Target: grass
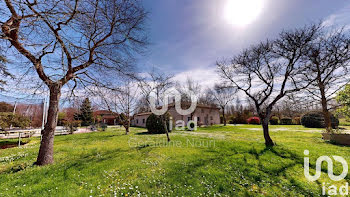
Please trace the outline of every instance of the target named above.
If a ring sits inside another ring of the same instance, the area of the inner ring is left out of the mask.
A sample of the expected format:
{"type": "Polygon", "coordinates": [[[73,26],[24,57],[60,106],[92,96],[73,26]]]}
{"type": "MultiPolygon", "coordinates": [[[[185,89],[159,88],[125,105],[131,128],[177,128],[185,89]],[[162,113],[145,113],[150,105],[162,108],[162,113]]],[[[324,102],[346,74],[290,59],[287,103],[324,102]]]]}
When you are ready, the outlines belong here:
{"type": "Polygon", "coordinates": [[[350,122],[345,119],[339,119],[339,125],[344,126],[350,126],[350,122]]]}
{"type": "MultiPolygon", "coordinates": [[[[33,166],[39,147],[39,138],[32,138],[29,143],[22,147],[0,150],[0,196],[138,196],[212,196],[216,195],[227,196],[320,196],[322,182],[340,185],[345,181],[334,183],[328,178],[326,165],[322,166],[323,174],[317,182],[309,182],[305,179],[303,170],[304,150],[308,149],[310,153],[310,162],[313,169],[317,158],[322,155],[336,155],[344,157],[350,163],[350,148],[327,143],[322,140],[319,129],[306,129],[301,126],[271,126],[271,136],[278,145],[270,149],[265,148],[261,128],[253,125],[235,126],[230,126],[214,126],[206,128],[199,128],[196,132],[180,131],[171,133],[171,142],[167,144],[165,135],[148,135],[143,128],[133,128],[128,136],[124,135],[124,131],[117,128],[110,128],[103,132],[88,133],[55,137],[55,164],[43,167],[33,166]]],[[[335,173],[341,174],[342,168],[340,164],[335,165],[335,173]]],[[[345,180],[350,181],[349,174],[345,180]]]]}

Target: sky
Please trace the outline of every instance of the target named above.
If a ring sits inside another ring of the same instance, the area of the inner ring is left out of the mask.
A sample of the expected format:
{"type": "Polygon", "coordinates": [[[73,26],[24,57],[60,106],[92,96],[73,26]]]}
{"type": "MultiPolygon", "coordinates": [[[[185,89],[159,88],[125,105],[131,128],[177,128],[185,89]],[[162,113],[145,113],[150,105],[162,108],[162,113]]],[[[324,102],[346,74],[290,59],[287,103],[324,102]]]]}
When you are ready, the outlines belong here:
{"type": "Polygon", "coordinates": [[[146,30],[149,37],[150,44],[146,53],[138,59],[137,66],[141,72],[149,71],[153,66],[166,73],[175,75],[174,80],[181,82],[185,82],[188,77],[193,79],[199,83],[205,89],[213,86],[215,82],[219,82],[219,77],[216,71],[215,61],[231,57],[250,46],[266,39],[273,39],[284,29],[291,29],[322,21],[327,25],[349,25],[350,21],[350,1],[341,0],[232,0],[141,0],[147,12],[149,12],[146,24],[146,30]],[[242,25],[232,24],[226,17],[229,2],[238,2],[238,4],[244,2],[252,2],[252,4],[241,10],[236,10],[237,14],[233,15],[243,21],[244,19],[239,16],[249,13],[255,16],[248,24],[242,25]],[[257,5],[261,5],[260,13],[255,10],[257,5]]]}
{"type": "MultiPolygon", "coordinates": [[[[210,86],[214,84],[218,77],[215,71],[215,62],[223,58],[231,57],[251,45],[267,39],[273,39],[280,32],[285,29],[291,29],[322,21],[328,25],[347,25],[350,21],[350,1],[340,0],[253,0],[250,1],[260,1],[262,7],[254,20],[245,25],[235,25],[225,18],[226,9],[230,0],[144,0],[144,8],[149,12],[147,24],[150,43],[147,53],[139,59],[138,66],[141,71],[154,67],[161,69],[164,72],[175,75],[175,79],[179,81],[183,81],[188,77],[192,78],[200,83],[204,86],[210,86]]],[[[252,12],[252,9],[248,8],[242,12],[252,12]]],[[[254,6],[255,2],[251,5],[254,6]]]]}

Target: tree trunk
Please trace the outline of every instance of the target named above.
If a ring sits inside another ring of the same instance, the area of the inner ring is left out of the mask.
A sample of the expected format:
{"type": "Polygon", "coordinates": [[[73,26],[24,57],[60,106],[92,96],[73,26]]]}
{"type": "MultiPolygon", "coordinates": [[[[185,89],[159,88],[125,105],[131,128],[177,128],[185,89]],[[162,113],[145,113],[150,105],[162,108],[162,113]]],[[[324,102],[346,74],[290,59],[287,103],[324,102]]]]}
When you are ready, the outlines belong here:
{"type": "Polygon", "coordinates": [[[271,112],[267,112],[264,116],[262,115],[260,115],[261,122],[263,129],[263,131],[265,142],[266,147],[271,147],[275,145],[273,141],[270,136],[269,131],[269,121],[271,114],[271,112]]]}
{"type": "Polygon", "coordinates": [[[223,119],[224,126],[226,126],[226,118],[224,108],[222,108],[223,112],[222,111],[223,119]]]}
{"type": "Polygon", "coordinates": [[[328,110],[327,97],[326,99],[325,87],[324,83],[321,79],[320,69],[318,65],[317,64],[318,72],[318,78],[317,76],[318,87],[320,91],[321,96],[321,100],[322,110],[324,118],[326,131],[329,133],[333,132],[332,131],[331,120],[330,114],[328,110]]]}
{"type": "Polygon", "coordinates": [[[166,121],[166,117],[164,113],[162,116],[161,114],[162,118],[161,118],[163,123],[163,127],[164,127],[166,134],[168,143],[169,141],[170,143],[170,139],[168,130],[166,121]]]}
{"type": "Polygon", "coordinates": [[[43,165],[52,164],[54,160],[53,157],[54,134],[57,125],[57,121],[59,106],[59,100],[61,92],[61,87],[57,84],[50,87],[49,86],[50,91],[50,95],[49,106],[47,117],[47,121],[45,125],[44,130],[42,130],[42,138],[40,146],[39,153],[37,158],[36,165],[43,165]]]}
{"type": "Polygon", "coordinates": [[[127,136],[128,135],[130,126],[130,118],[128,118],[127,123],[125,126],[125,130],[127,136]]]}
{"type": "Polygon", "coordinates": [[[325,127],[327,132],[330,133],[332,132],[331,118],[328,108],[327,99],[325,95],[324,85],[320,87],[321,97],[321,101],[323,114],[325,123],[325,127]]]}

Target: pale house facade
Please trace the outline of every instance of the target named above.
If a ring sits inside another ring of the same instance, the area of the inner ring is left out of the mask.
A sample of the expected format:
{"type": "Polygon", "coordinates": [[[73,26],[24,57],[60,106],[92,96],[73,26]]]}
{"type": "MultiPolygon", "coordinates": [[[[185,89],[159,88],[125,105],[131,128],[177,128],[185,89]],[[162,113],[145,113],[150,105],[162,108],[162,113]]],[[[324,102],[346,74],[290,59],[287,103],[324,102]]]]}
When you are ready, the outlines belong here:
{"type": "MultiPolygon", "coordinates": [[[[220,110],[218,107],[214,106],[205,105],[201,104],[197,104],[195,111],[191,113],[193,114],[183,115],[180,114],[176,111],[174,103],[168,105],[168,111],[172,118],[174,123],[179,120],[182,120],[187,125],[188,121],[192,120],[196,121],[198,126],[205,125],[209,125],[220,124],[220,110]]],[[[135,126],[142,127],[146,127],[146,124],[147,118],[153,113],[149,112],[144,112],[146,113],[141,113],[134,115],[132,122],[132,125],[135,126]]],[[[187,107],[183,107],[184,110],[187,107]]]]}

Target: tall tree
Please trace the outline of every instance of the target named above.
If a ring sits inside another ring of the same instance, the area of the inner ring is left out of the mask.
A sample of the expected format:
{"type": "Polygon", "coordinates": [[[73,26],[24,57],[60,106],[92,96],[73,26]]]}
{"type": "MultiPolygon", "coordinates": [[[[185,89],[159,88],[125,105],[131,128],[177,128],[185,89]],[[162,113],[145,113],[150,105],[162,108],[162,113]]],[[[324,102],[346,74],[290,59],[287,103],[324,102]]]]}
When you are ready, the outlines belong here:
{"type": "Polygon", "coordinates": [[[83,121],[81,122],[82,126],[88,126],[92,124],[93,120],[93,112],[91,107],[91,103],[89,99],[87,98],[85,98],[82,103],[79,109],[79,111],[77,115],[78,119],[79,120],[83,121]]]}
{"type": "Polygon", "coordinates": [[[108,91],[107,95],[102,95],[105,104],[109,110],[118,112],[119,114],[119,120],[125,129],[125,134],[128,134],[131,122],[131,118],[132,114],[136,112],[139,99],[139,91],[138,86],[136,82],[130,79],[124,79],[123,82],[120,87],[108,91]]]}
{"type": "Polygon", "coordinates": [[[226,118],[226,114],[227,106],[234,100],[235,94],[235,93],[237,90],[236,88],[230,87],[221,86],[217,84],[215,84],[213,89],[209,89],[208,94],[212,96],[215,101],[215,102],[221,109],[223,120],[224,126],[226,126],[227,119],[226,118]]]}
{"type": "Polygon", "coordinates": [[[16,53],[23,55],[31,64],[39,77],[49,90],[50,96],[47,122],[42,133],[42,139],[36,165],[44,165],[53,163],[53,153],[54,133],[57,123],[58,108],[62,87],[65,86],[73,90],[78,87],[87,87],[91,85],[106,86],[110,84],[108,79],[114,79],[117,74],[126,73],[131,69],[130,62],[135,54],[146,44],[143,25],[146,14],[139,0],[87,0],[83,1],[77,0],[55,0],[49,1],[43,0],[25,1],[5,0],[6,10],[0,18],[7,21],[1,21],[2,38],[10,44],[16,53]]]}
{"type": "Polygon", "coordinates": [[[347,84],[342,90],[337,93],[336,101],[337,99],[337,101],[341,106],[338,110],[341,114],[345,116],[348,121],[350,120],[350,84],[347,84]]]}
{"type": "Polygon", "coordinates": [[[312,85],[307,90],[312,99],[320,101],[325,121],[325,124],[327,132],[332,132],[331,117],[328,104],[329,100],[334,98],[336,92],[345,85],[349,81],[348,74],[350,59],[350,34],[342,29],[333,30],[330,32],[324,28],[319,33],[318,39],[310,43],[309,44],[305,56],[305,62],[308,66],[309,74],[305,76],[305,80],[309,81],[313,81],[312,85]]]}
{"type": "MultiPolygon", "coordinates": [[[[153,68],[148,74],[148,76],[141,79],[139,79],[139,86],[142,93],[148,105],[150,106],[151,102],[150,97],[153,93],[155,95],[156,107],[168,107],[169,106],[164,106],[165,104],[166,103],[162,103],[168,95],[166,94],[170,92],[168,90],[174,86],[174,82],[172,80],[173,76],[172,75],[168,75],[160,71],[153,68]]],[[[167,123],[166,123],[168,110],[167,109],[165,113],[161,115],[162,124],[166,132],[167,140],[169,143],[170,139],[167,123]]]]}
{"type": "MultiPolygon", "coordinates": [[[[197,102],[198,104],[198,101],[203,101],[203,102],[207,101],[205,96],[206,95],[202,94],[202,86],[196,81],[188,77],[186,80],[187,81],[183,84],[180,83],[182,82],[176,82],[175,87],[177,91],[181,94],[181,106],[185,108],[188,108],[191,104],[192,100],[191,96],[195,96],[197,99],[196,103],[197,102]]],[[[194,112],[195,114],[197,107],[190,115],[190,119],[193,120],[194,112]]]]}
{"type": "Polygon", "coordinates": [[[306,74],[304,66],[301,61],[301,58],[307,48],[308,43],[315,39],[319,28],[318,24],[312,26],[298,29],[291,31],[283,31],[276,40],[263,42],[243,51],[243,52],[229,60],[217,62],[219,73],[224,83],[237,88],[241,91],[245,93],[254,104],[257,113],[260,117],[266,146],[273,146],[274,143],[269,134],[269,121],[272,114],[272,110],[275,104],[286,95],[308,87],[309,83],[303,83],[302,77],[306,74]]]}

